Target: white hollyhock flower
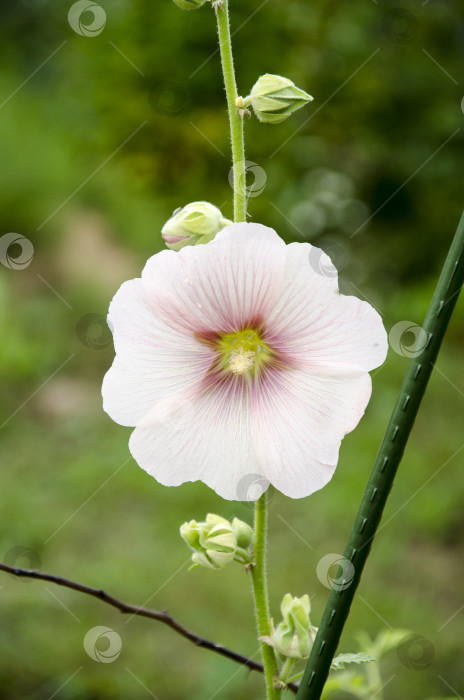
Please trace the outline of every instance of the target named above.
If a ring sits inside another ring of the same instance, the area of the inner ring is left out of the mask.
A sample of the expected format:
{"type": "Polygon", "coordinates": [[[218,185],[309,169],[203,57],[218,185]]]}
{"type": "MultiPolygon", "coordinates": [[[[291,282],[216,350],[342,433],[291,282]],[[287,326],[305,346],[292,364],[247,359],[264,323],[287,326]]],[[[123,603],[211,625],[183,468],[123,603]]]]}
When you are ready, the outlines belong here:
{"type": "Polygon", "coordinates": [[[141,277],[124,283],[110,305],[108,321],[114,337],[116,357],[102,384],[104,410],[119,424],[135,427],[128,444],[137,463],[165,486],[201,480],[227,500],[255,500],[263,489],[247,494],[242,485],[252,481],[273,485],[290,498],[304,497],[326,485],[334,473],[343,436],[354,429],[363,414],[371,394],[371,380],[368,372],[383,363],[387,350],[387,336],[379,315],[369,304],[355,297],[340,295],[330,259],[320,250],[321,267],[315,270],[314,249],[309,243],[285,243],[273,230],[259,224],[241,223],[228,226],[209,244],[185,247],[178,252],[165,250],[149,258],[141,277]]]}

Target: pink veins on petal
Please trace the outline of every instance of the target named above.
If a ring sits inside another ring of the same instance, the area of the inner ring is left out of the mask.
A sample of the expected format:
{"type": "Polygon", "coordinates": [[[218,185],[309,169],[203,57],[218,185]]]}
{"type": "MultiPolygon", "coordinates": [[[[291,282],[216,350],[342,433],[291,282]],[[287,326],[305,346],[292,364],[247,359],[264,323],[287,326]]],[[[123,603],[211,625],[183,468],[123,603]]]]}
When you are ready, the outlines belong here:
{"type": "Polygon", "coordinates": [[[368,372],[383,363],[387,349],[386,333],[379,315],[369,304],[354,297],[340,295],[328,256],[306,243],[285,244],[273,230],[258,224],[242,224],[228,225],[211,243],[158,253],[148,261],[141,278],[125,283],[112,300],[108,317],[117,355],[103,382],[104,408],[116,422],[136,427],[128,444],[137,463],[166,486],[201,480],[226,499],[247,500],[252,497],[242,488],[250,475],[261,476],[289,497],[300,498],[318,490],[330,480],[337,464],[341,438],[358,424],[371,395],[371,381],[368,372]],[[315,250],[323,264],[313,266],[315,250]],[[330,268],[330,277],[320,273],[330,268]]]}

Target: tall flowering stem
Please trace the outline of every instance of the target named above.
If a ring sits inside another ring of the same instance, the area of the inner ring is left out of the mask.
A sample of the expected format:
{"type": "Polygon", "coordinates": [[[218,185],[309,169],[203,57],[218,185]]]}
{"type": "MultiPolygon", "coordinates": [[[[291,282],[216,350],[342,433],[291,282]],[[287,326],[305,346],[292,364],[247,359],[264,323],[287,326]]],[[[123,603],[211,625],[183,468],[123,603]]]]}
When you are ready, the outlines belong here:
{"type": "MultiPolygon", "coordinates": [[[[251,570],[252,575],[257,625],[260,636],[270,635],[270,616],[267,585],[266,549],[267,543],[267,493],[264,493],[256,503],[255,514],[255,529],[254,564],[251,570]]],[[[261,648],[265,673],[268,700],[278,700],[281,696],[281,690],[274,687],[274,679],[277,675],[277,667],[274,649],[262,641],[261,648]]]]}
{"type": "Polygon", "coordinates": [[[229,18],[228,0],[223,0],[222,4],[216,7],[217,24],[222,68],[226,93],[230,125],[233,167],[234,213],[234,222],[246,221],[246,172],[244,146],[244,140],[243,119],[239,114],[236,104],[238,95],[234,69],[229,18]]]}
{"type": "MultiPolygon", "coordinates": [[[[238,96],[234,68],[230,29],[228,0],[224,0],[216,9],[219,42],[222,67],[227,100],[230,126],[233,168],[234,212],[234,222],[246,221],[247,214],[246,189],[246,174],[244,142],[243,117],[239,114],[236,103],[238,96]]],[[[270,635],[270,616],[267,585],[266,552],[267,540],[267,495],[263,494],[256,504],[254,533],[255,539],[254,564],[252,568],[253,588],[258,631],[260,636],[270,635]]],[[[262,653],[268,700],[279,700],[282,691],[274,687],[274,679],[277,675],[277,665],[274,650],[267,644],[261,643],[262,653]]]]}
{"type": "Polygon", "coordinates": [[[353,564],[355,573],[351,584],[341,590],[331,591],[306,669],[297,696],[297,700],[319,700],[358,584],[389,493],[444,336],[454,307],[464,282],[464,218],[463,214],[442,271],[423,326],[428,338],[425,348],[419,355],[411,360],[360,506],[343,556],[353,564]]]}

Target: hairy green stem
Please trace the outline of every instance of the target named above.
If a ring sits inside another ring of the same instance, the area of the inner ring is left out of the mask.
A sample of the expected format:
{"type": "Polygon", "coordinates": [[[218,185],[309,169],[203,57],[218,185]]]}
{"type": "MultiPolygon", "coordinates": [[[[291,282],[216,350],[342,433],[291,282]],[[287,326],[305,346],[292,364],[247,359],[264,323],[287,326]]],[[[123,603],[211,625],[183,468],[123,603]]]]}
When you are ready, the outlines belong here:
{"type": "Polygon", "coordinates": [[[289,679],[292,670],[296,662],[296,658],[287,657],[282,667],[280,672],[279,679],[285,682],[289,679]]]}
{"type": "Polygon", "coordinates": [[[239,114],[236,104],[238,96],[234,68],[229,19],[228,0],[224,0],[222,5],[216,8],[218,32],[222,69],[226,93],[229,117],[231,138],[233,171],[234,209],[234,222],[246,221],[247,214],[246,183],[246,170],[244,146],[243,118],[239,114]]]}
{"type": "MultiPolygon", "coordinates": [[[[269,635],[271,631],[270,626],[270,615],[268,598],[267,583],[266,548],[267,540],[267,492],[256,502],[254,532],[255,539],[254,550],[254,564],[251,568],[257,625],[259,636],[269,635]]],[[[275,654],[273,648],[261,641],[261,649],[266,682],[268,700],[278,700],[281,695],[281,690],[274,687],[274,680],[277,676],[277,666],[275,654]]]]}
{"type": "Polygon", "coordinates": [[[352,564],[351,573],[346,585],[338,586],[331,591],[297,696],[298,700],[319,700],[358,584],[389,493],[443,339],[453,310],[464,282],[464,218],[463,214],[444,265],[430,306],[423,325],[427,340],[422,351],[411,360],[360,506],[343,556],[352,564]]]}

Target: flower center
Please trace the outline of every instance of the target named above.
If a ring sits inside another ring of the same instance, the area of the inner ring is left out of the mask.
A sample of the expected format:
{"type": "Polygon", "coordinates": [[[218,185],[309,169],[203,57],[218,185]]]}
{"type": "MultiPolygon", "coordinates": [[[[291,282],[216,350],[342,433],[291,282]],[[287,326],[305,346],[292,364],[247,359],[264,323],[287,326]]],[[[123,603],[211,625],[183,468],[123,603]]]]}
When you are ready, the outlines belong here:
{"type": "Polygon", "coordinates": [[[258,331],[251,329],[245,329],[235,333],[220,336],[218,343],[218,347],[221,357],[221,364],[223,368],[237,375],[254,375],[267,362],[271,359],[272,353],[269,347],[263,340],[258,331]]]}

